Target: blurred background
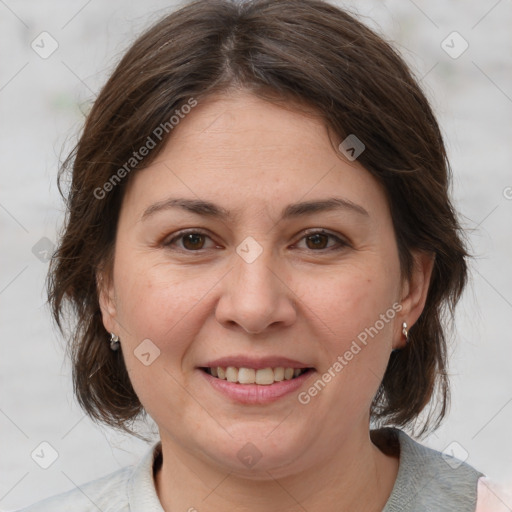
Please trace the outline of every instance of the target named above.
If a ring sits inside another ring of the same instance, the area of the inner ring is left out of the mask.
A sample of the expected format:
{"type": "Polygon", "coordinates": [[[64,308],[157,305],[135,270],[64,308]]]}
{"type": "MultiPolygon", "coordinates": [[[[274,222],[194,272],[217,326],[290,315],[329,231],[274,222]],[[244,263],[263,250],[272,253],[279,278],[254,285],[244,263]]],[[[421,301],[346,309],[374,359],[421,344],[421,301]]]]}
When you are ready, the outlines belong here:
{"type": "MultiPolygon", "coordinates": [[[[94,425],[75,404],[64,344],[53,325],[45,303],[44,282],[48,261],[64,218],[64,208],[55,183],[59,164],[75,142],[91,103],[124,51],[142,30],[179,3],[160,0],[103,1],[93,0],[0,0],[0,344],[0,429],[1,433],[0,510],[13,510],[138,461],[149,447],[144,442],[94,425]]],[[[418,76],[436,112],[445,135],[454,175],[453,196],[475,256],[471,264],[472,279],[458,310],[454,343],[450,347],[451,360],[452,408],[442,427],[422,442],[463,459],[498,482],[512,482],[512,334],[512,4],[510,0],[451,1],[435,0],[363,0],[334,2],[354,12],[396,46],[418,76]]]]}

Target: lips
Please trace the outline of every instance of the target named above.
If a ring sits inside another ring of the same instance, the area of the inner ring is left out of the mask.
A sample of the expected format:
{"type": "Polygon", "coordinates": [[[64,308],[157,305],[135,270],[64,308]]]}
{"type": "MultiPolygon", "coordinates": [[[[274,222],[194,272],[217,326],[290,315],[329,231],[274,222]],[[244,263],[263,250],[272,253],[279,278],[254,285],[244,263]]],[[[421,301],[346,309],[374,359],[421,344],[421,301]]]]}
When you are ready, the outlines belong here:
{"type": "MultiPolygon", "coordinates": [[[[230,400],[234,404],[250,405],[257,406],[266,405],[298,392],[301,387],[316,373],[314,369],[309,369],[303,373],[299,368],[292,371],[301,371],[300,375],[289,380],[275,381],[273,383],[261,385],[256,383],[247,383],[231,382],[227,380],[212,376],[205,367],[198,368],[198,372],[203,378],[205,383],[209,384],[215,392],[230,400]]],[[[256,374],[263,369],[251,370],[256,374]]],[[[242,368],[236,370],[242,370],[242,368]]]]}

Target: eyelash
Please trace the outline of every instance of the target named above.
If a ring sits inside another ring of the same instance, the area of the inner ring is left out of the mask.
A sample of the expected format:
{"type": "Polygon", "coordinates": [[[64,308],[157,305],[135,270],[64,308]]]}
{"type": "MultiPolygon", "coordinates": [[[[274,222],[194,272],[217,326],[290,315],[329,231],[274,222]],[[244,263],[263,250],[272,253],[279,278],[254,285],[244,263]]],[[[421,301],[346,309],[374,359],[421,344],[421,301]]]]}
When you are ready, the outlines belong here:
{"type": "MultiPolygon", "coordinates": [[[[337,246],[317,250],[309,249],[310,251],[319,253],[331,251],[338,251],[350,246],[348,242],[333,234],[324,230],[318,229],[305,232],[304,236],[299,241],[318,234],[325,235],[336,240],[337,246]]],[[[209,249],[188,250],[181,248],[173,248],[172,246],[174,242],[190,234],[202,235],[211,238],[206,232],[200,229],[191,229],[178,232],[172,239],[162,245],[169,249],[187,253],[200,253],[209,249]]]]}

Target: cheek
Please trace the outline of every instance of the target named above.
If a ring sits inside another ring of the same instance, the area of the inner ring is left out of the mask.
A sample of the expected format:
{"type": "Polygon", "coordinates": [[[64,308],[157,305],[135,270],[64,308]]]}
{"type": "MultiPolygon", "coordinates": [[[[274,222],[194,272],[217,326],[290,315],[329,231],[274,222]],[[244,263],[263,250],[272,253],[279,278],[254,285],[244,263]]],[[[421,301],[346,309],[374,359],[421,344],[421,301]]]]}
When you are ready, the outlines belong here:
{"type": "Polygon", "coordinates": [[[380,316],[392,307],[397,297],[397,289],[396,284],[390,273],[386,274],[379,272],[374,266],[373,269],[365,268],[356,269],[352,268],[348,271],[341,271],[322,286],[311,287],[307,296],[313,310],[319,313],[319,317],[326,320],[326,324],[336,333],[349,333],[353,336],[376,322],[380,316]]]}
{"type": "Polygon", "coordinates": [[[330,280],[329,291],[322,290],[319,286],[310,297],[310,307],[321,321],[317,323],[325,334],[319,341],[318,349],[325,353],[324,365],[320,370],[321,375],[328,373],[333,377],[325,376],[334,384],[329,384],[330,392],[323,397],[326,401],[330,399],[341,405],[340,410],[365,413],[381,381],[388,363],[393,337],[395,320],[399,306],[396,300],[395,286],[392,280],[369,272],[358,273],[353,270],[349,273],[340,275],[337,279],[330,280]],[[322,329],[322,324],[330,329],[322,329]]]}
{"type": "Polygon", "coordinates": [[[325,354],[323,372],[329,371],[337,376],[333,380],[337,396],[343,396],[344,405],[351,409],[369,403],[387,366],[393,339],[394,327],[397,310],[400,306],[397,302],[397,286],[398,266],[391,268],[381,260],[369,254],[366,262],[337,270],[328,281],[318,282],[310,288],[307,296],[307,308],[313,312],[321,335],[318,341],[318,350],[325,354]]]}
{"type": "MultiPolygon", "coordinates": [[[[182,392],[181,372],[184,360],[203,322],[199,317],[204,309],[202,300],[215,283],[211,276],[193,277],[163,264],[151,264],[151,257],[141,256],[139,260],[119,257],[117,270],[116,283],[118,321],[125,332],[122,338],[123,355],[130,380],[141,402],[151,417],[161,419],[162,411],[186,410],[187,405],[187,395],[182,392]],[[143,363],[141,347],[150,354],[148,366],[143,363]],[[155,347],[144,340],[150,340],[155,347]]],[[[163,422],[171,424],[173,420],[172,415],[163,422]]]]}
{"type": "Polygon", "coordinates": [[[177,269],[167,264],[155,263],[146,255],[142,255],[137,259],[119,259],[116,286],[118,320],[126,332],[125,336],[130,345],[136,345],[146,338],[150,339],[163,351],[177,355],[185,350],[189,342],[201,327],[201,322],[197,319],[204,309],[201,305],[208,293],[218,281],[211,272],[193,274],[185,269],[177,269]]]}

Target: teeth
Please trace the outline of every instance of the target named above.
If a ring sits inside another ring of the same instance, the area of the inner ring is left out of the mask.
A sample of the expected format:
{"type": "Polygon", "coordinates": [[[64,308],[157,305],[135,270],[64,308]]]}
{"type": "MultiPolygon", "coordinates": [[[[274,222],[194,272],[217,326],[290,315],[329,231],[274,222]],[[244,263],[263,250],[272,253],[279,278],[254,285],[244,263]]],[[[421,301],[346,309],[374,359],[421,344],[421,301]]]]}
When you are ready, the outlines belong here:
{"type": "Polygon", "coordinates": [[[260,369],[256,370],[251,368],[238,368],[230,366],[226,368],[220,367],[213,367],[208,369],[211,375],[220,379],[235,383],[246,384],[271,385],[275,382],[279,382],[285,380],[290,380],[301,375],[307,369],[298,369],[281,367],[260,369]]]}
{"type": "Polygon", "coordinates": [[[273,384],[275,379],[274,376],[274,371],[270,368],[266,368],[264,369],[258,369],[255,373],[255,383],[261,385],[268,385],[273,384]]]}
{"type": "Polygon", "coordinates": [[[225,376],[226,374],[226,379],[230,382],[236,383],[238,380],[238,369],[234,367],[227,367],[226,369],[225,376]]]}
{"type": "Polygon", "coordinates": [[[282,367],[278,367],[274,369],[274,377],[275,381],[280,381],[284,380],[285,369],[282,367]]]}
{"type": "Polygon", "coordinates": [[[250,384],[255,382],[256,376],[256,372],[254,369],[244,368],[240,368],[238,371],[238,382],[242,384],[250,384]]]}

